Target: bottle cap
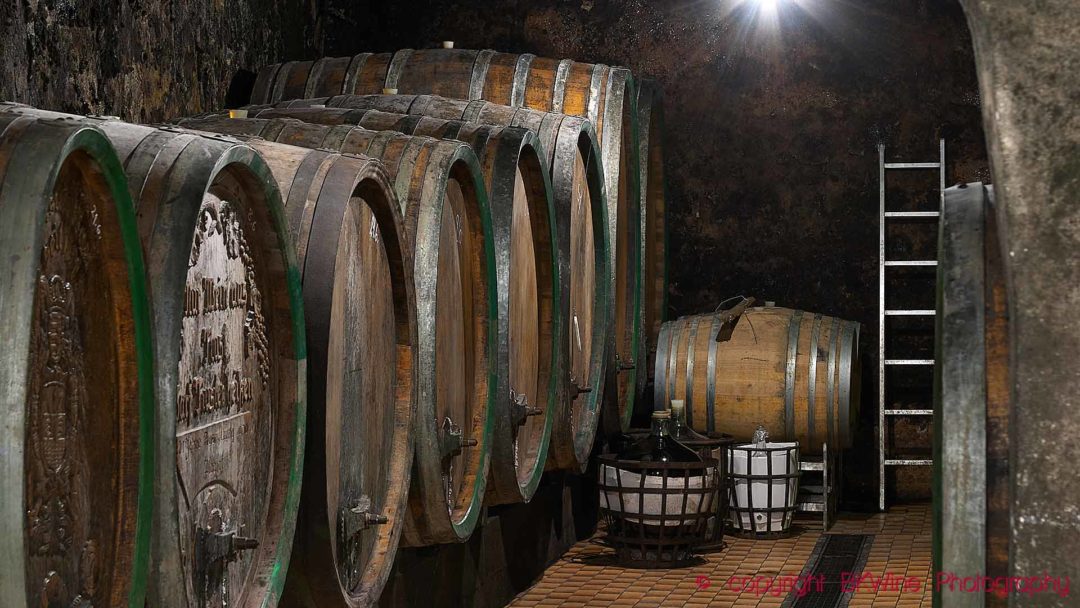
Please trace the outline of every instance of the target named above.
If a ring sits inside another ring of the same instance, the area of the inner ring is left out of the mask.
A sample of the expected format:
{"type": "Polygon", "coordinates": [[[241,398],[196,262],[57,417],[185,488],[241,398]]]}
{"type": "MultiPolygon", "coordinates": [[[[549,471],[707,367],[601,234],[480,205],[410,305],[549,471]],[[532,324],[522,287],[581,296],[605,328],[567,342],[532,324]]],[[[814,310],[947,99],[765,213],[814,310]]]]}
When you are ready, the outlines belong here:
{"type": "Polygon", "coordinates": [[[672,413],[668,410],[659,410],[652,413],[652,419],[670,419],[672,413]]]}

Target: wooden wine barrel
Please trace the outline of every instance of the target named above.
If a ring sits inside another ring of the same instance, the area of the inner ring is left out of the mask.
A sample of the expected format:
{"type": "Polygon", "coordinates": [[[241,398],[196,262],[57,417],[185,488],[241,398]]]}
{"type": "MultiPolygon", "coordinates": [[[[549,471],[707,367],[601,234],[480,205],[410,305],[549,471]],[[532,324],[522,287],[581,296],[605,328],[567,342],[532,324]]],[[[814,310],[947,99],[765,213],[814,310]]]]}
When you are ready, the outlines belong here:
{"type": "Polygon", "coordinates": [[[729,340],[720,342],[714,340],[722,322],[714,314],[685,317],[662,324],[657,351],[654,408],[666,408],[671,399],[685,399],[687,423],[698,432],[725,432],[739,440],[750,440],[758,425],[763,425],[777,441],[799,440],[802,452],[819,453],[823,443],[841,448],[850,447],[858,417],[859,379],[858,323],[802,311],[775,307],[748,308],[739,320],[729,340]]]}
{"type": "Polygon", "coordinates": [[[333,99],[284,102],[277,107],[249,106],[250,115],[261,117],[292,117],[319,124],[359,124],[375,129],[388,129],[465,139],[471,131],[486,131],[476,124],[523,127],[537,134],[551,172],[561,279],[569,283],[562,288],[559,309],[566,328],[560,328],[564,337],[556,366],[560,406],[553,432],[550,462],[556,467],[580,471],[585,469],[596,431],[598,401],[604,389],[606,358],[603,345],[608,338],[612,310],[604,282],[596,283],[595,276],[604,276],[607,262],[606,232],[595,228],[603,226],[606,209],[603,196],[602,169],[590,123],[585,119],[513,108],[482,101],[467,103],[430,96],[341,96],[333,99]],[[383,108],[396,113],[379,112],[371,108],[383,108]],[[413,112],[408,116],[395,112],[413,112]],[[572,243],[577,244],[571,255],[572,243]]]}
{"type": "MultiPolygon", "coordinates": [[[[232,138],[202,135],[172,128],[158,129],[110,120],[88,120],[103,130],[121,157],[137,213],[137,224],[147,264],[151,298],[156,382],[157,416],[154,541],[147,605],[199,606],[227,604],[276,605],[287,573],[301,484],[306,400],[306,351],[298,270],[286,230],[279,191],[265,162],[253,149],[232,138]]],[[[41,115],[62,116],[34,110],[41,115]]]]}
{"type": "MultiPolygon", "coordinates": [[[[654,361],[660,328],[666,317],[667,303],[667,262],[666,193],[664,177],[664,148],[663,144],[664,126],[663,95],[658,83],[650,79],[641,79],[637,91],[641,198],[640,211],[641,234],[640,245],[642,300],[641,310],[642,318],[641,344],[639,361],[654,361]]],[[[639,392],[646,390],[646,373],[638,374],[639,392]]],[[[653,379],[654,368],[649,368],[649,380],[653,379]]]]}
{"type": "Polygon", "coordinates": [[[327,607],[373,606],[387,580],[403,527],[412,459],[411,418],[416,399],[417,336],[411,254],[397,200],[381,161],[255,140],[248,142],[264,157],[285,199],[285,214],[302,273],[309,360],[308,417],[304,478],[292,559],[282,599],[283,605],[303,605],[306,600],[327,607]]]}
{"type": "Polygon", "coordinates": [[[0,105],[0,246],[6,268],[0,279],[0,313],[3,317],[0,381],[2,385],[0,444],[0,606],[116,606],[143,608],[149,560],[152,504],[154,396],[150,322],[142,254],[123,170],[114,150],[100,130],[67,118],[40,118],[19,112],[19,106],[0,105]]]}
{"type": "Polygon", "coordinates": [[[406,239],[413,244],[414,260],[413,270],[419,340],[417,379],[418,399],[414,428],[415,454],[409,506],[402,541],[407,547],[467,540],[477,522],[484,498],[496,404],[496,335],[497,313],[494,250],[486,190],[476,156],[466,144],[387,131],[379,132],[346,125],[331,127],[292,120],[208,117],[184,122],[193,128],[250,135],[309,148],[322,148],[380,158],[386,166],[405,218],[406,239]]]}
{"type": "Polygon", "coordinates": [[[489,194],[495,252],[499,317],[497,328],[498,349],[495,353],[499,373],[496,395],[505,395],[509,406],[496,409],[492,446],[491,479],[485,495],[486,504],[505,504],[530,500],[539,483],[546,462],[552,423],[565,395],[556,380],[565,376],[555,371],[565,368],[566,337],[561,294],[565,287],[561,285],[555,229],[555,215],[546,159],[535,134],[528,130],[374,111],[331,108],[301,108],[252,112],[253,117],[292,117],[320,124],[353,124],[374,130],[389,130],[444,139],[454,138],[469,144],[477,154],[489,194]]]}
{"type": "MultiPolygon", "coordinates": [[[[964,576],[1009,576],[1010,519],[1009,431],[1012,406],[1010,397],[1008,304],[1001,245],[991,187],[976,182],[946,189],[940,224],[936,352],[934,421],[934,568],[964,576]]],[[[941,605],[970,604],[973,594],[943,587],[935,590],[935,602],[941,605]]],[[[973,596],[978,605],[1008,606],[1008,598],[987,593],[973,596]]]]}
{"type": "MultiPolygon", "coordinates": [[[[462,120],[494,125],[520,126],[536,132],[550,158],[556,209],[571,209],[572,194],[589,188],[594,217],[601,213],[603,195],[599,186],[589,186],[595,172],[602,174],[601,162],[584,138],[594,139],[587,119],[500,105],[480,100],[471,102],[431,96],[383,95],[356,96],[345,95],[335,97],[283,102],[275,106],[248,106],[248,111],[261,117],[290,116],[309,122],[336,124],[368,120],[368,111],[374,109],[420,117],[415,129],[432,128],[430,118],[444,119],[456,123],[462,120]],[[576,178],[583,172],[573,170],[580,163],[589,179],[576,178]],[[355,109],[361,112],[345,112],[339,108],[355,109]]],[[[611,400],[620,407],[617,417],[621,424],[628,423],[635,397],[636,367],[625,364],[617,367],[614,361],[609,365],[605,362],[595,366],[590,374],[606,375],[607,371],[621,370],[618,398],[611,400]]],[[[615,351],[617,360],[626,362],[636,358],[632,350],[638,333],[637,326],[630,325],[630,329],[605,331],[602,337],[614,341],[604,347],[615,351]]],[[[597,309],[593,319],[608,318],[602,312],[622,319],[632,309],[631,284],[620,279],[616,278],[612,308],[597,309]]],[[[587,444],[576,453],[587,456],[592,444],[593,435],[585,414],[575,426],[584,430],[573,439],[579,444],[587,444]]],[[[603,392],[606,383],[595,387],[585,406],[590,409],[603,392]]],[[[396,123],[412,130],[411,121],[377,120],[371,121],[384,128],[396,123]]],[[[571,383],[571,394],[578,394],[575,388],[588,386],[579,372],[571,383]]],[[[558,456],[563,468],[575,468],[566,457],[558,456]]],[[[563,441],[555,438],[555,450],[562,452],[563,441]]],[[[605,235],[597,235],[593,240],[604,238],[603,246],[609,246],[605,235]]],[[[612,318],[602,328],[616,327],[612,318]]],[[[571,216],[570,212],[557,212],[559,216],[571,216]]],[[[584,467],[585,460],[577,459],[577,463],[584,467]]],[[[597,305],[607,304],[605,299],[597,301],[597,305]]],[[[572,272],[581,265],[571,264],[572,272]]],[[[571,279],[573,284],[581,284],[579,280],[571,279]]],[[[435,126],[440,131],[447,127],[435,126]]]]}
{"type": "Polygon", "coordinates": [[[588,118],[594,125],[600,140],[607,192],[610,251],[616,303],[615,337],[627,343],[615,351],[618,358],[609,371],[619,370],[617,412],[622,428],[628,428],[638,381],[636,377],[641,303],[639,245],[641,241],[636,87],[630,71],[624,68],[484,50],[442,49],[405,49],[392,53],[370,54],[268,65],[259,71],[250,101],[256,104],[343,94],[376,94],[388,89],[405,94],[435,95],[461,100],[484,100],[502,105],[588,118]]]}

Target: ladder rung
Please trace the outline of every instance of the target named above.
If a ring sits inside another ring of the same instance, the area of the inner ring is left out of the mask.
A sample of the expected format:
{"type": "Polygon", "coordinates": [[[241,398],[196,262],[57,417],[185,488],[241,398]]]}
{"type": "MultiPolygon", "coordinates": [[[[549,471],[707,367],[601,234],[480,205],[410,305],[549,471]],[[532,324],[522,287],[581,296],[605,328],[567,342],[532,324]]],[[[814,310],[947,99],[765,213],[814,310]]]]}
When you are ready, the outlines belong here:
{"type": "Polygon", "coordinates": [[[936,316],[936,311],[932,309],[895,309],[893,310],[885,310],[885,316],[936,316]]]}
{"type": "Polygon", "coordinates": [[[934,365],[934,359],[886,359],[882,362],[886,365],[906,365],[910,366],[915,365],[934,365]]]}
{"type": "Polygon", "coordinates": [[[811,462],[801,461],[799,467],[800,465],[800,471],[824,471],[824,462],[811,462]]]}
{"type": "Polygon", "coordinates": [[[934,413],[932,409],[887,409],[883,412],[887,415],[893,415],[902,416],[906,415],[919,416],[928,416],[934,413]]]}
{"type": "Polygon", "coordinates": [[[929,466],[933,464],[932,459],[886,459],[884,463],[887,466],[929,466]]]}
{"type": "Polygon", "coordinates": [[[937,260],[886,260],[884,263],[885,266],[937,266],[937,260]]]}
{"type": "Polygon", "coordinates": [[[941,214],[936,211],[912,211],[908,212],[899,211],[885,212],[885,218],[938,218],[941,214]]]}
{"type": "Polygon", "coordinates": [[[897,163],[884,163],[884,169],[936,169],[940,168],[940,163],[897,163]]]}

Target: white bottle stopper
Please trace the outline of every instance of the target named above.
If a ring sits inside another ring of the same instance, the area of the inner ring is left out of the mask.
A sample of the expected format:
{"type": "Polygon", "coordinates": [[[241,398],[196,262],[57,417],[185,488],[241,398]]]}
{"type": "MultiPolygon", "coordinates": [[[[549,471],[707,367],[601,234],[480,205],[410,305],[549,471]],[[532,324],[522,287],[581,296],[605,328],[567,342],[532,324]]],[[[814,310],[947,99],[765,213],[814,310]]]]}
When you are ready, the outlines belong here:
{"type": "Polygon", "coordinates": [[[398,94],[398,89],[396,88],[383,88],[382,90],[382,94],[385,95],[394,95],[398,94]]]}
{"type": "Polygon", "coordinates": [[[450,49],[454,48],[454,41],[442,41],[442,48],[446,49],[450,49]]]}

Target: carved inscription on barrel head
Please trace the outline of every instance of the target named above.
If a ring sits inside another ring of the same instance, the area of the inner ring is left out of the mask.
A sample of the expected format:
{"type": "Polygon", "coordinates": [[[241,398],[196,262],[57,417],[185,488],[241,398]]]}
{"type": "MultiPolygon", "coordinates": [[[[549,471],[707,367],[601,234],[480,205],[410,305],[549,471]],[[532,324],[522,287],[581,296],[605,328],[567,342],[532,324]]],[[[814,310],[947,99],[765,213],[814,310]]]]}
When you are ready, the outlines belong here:
{"type": "MultiPolygon", "coordinates": [[[[95,492],[98,509],[92,512],[90,491],[99,483],[111,484],[115,472],[112,459],[106,457],[91,474],[87,452],[89,437],[96,430],[86,416],[92,407],[100,419],[115,415],[115,403],[91,403],[84,343],[86,325],[97,305],[108,304],[109,295],[95,294],[101,301],[96,304],[83,301],[89,283],[102,288],[99,250],[100,228],[94,208],[57,193],[46,212],[44,244],[34,299],[28,382],[25,474],[28,606],[79,606],[97,602],[101,563],[98,554],[101,521],[90,521],[93,513],[100,519],[109,513],[111,486],[95,492]]],[[[107,355],[97,368],[110,369],[107,355]]],[[[103,441],[110,444],[113,438],[106,431],[103,441]]],[[[109,394],[95,394],[96,398],[108,400],[109,394]]],[[[107,318],[96,321],[102,325],[110,325],[107,318]]]]}
{"type": "Polygon", "coordinates": [[[190,254],[184,303],[177,403],[177,460],[181,499],[181,545],[193,600],[200,608],[238,605],[251,560],[250,555],[265,518],[270,466],[272,404],[270,350],[262,300],[251,250],[244,236],[254,230],[253,219],[235,204],[207,193],[203,201],[190,254]]]}

